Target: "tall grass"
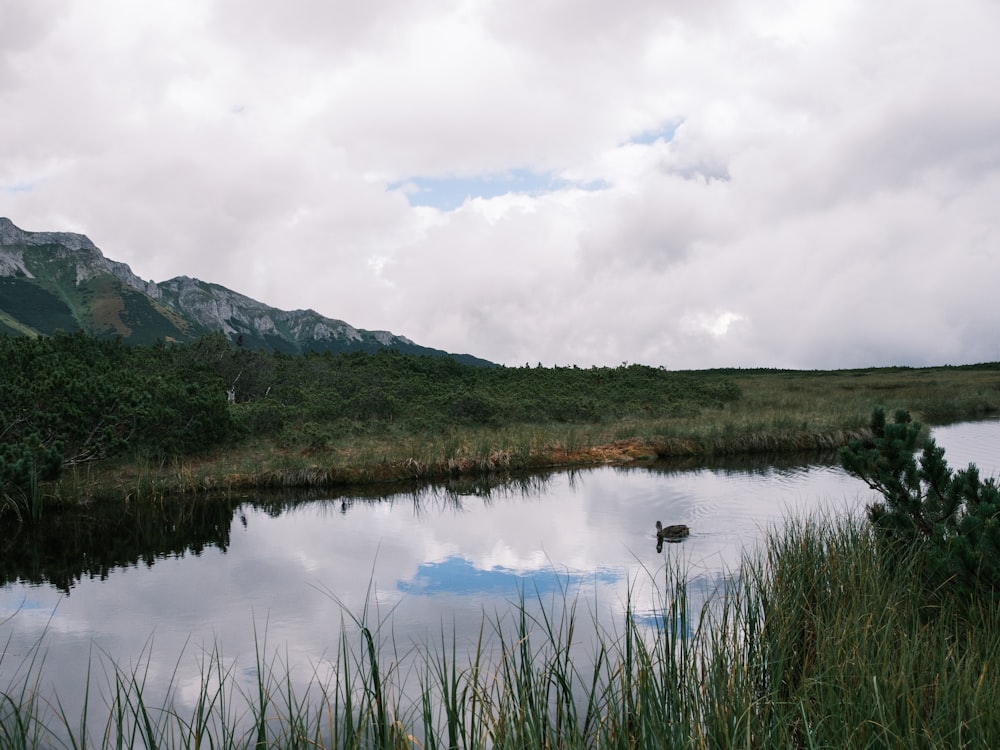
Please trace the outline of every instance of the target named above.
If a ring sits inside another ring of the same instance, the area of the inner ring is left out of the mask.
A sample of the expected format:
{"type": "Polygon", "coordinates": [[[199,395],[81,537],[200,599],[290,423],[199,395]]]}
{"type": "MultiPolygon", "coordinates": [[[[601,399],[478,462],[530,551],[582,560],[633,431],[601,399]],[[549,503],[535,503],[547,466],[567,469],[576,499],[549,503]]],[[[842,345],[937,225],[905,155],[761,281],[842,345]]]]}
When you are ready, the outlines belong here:
{"type": "Polygon", "coordinates": [[[868,525],[856,522],[836,527],[798,523],[770,542],[767,567],[747,568],[761,577],[751,585],[762,617],[767,704],[784,715],[778,723],[789,727],[787,739],[808,746],[877,747],[994,747],[1000,737],[1000,719],[993,707],[1000,704],[1000,617],[994,604],[972,603],[968,612],[945,591],[927,591],[922,579],[921,549],[889,557],[880,550],[868,525]]]}
{"type": "Polygon", "coordinates": [[[470,649],[462,648],[453,629],[424,644],[400,646],[393,635],[391,613],[348,613],[331,656],[317,663],[306,686],[294,680],[288,660],[271,656],[264,636],[254,658],[255,685],[241,685],[234,665],[215,650],[203,655],[201,688],[193,705],[181,705],[173,686],[148,686],[142,666],[129,670],[112,665],[100,696],[89,694],[84,704],[107,711],[89,720],[66,716],[56,698],[42,693],[38,655],[17,666],[0,653],[1,673],[15,675],[0,698],[0,745],[7,747],[207,747],[463,748],[921,748],[1000,747],[1000,613],[983,604],[948,610],[943,592],[924,591],[916,552],[886,560],[863,521],[790,521],[705,600],[690,587],[684,571],[675,565],[660,573],[653,619],[628,600],[620,626],[603,627],[596,611],[581,615],[578,596],[564,590],[548,601],[527,591],[506,611],[484,616],[470,649]]]}

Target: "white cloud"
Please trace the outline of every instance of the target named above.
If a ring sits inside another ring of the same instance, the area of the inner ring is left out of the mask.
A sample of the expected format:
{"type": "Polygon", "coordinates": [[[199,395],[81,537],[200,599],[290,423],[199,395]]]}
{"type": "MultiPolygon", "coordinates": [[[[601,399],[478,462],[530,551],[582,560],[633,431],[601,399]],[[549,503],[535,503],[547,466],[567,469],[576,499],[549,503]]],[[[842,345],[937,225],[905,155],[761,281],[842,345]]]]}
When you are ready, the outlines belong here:
{"type": "Polygon", "coordinates": [[[420,343],[509,363],[610,364],[631,361],[674,367],[737,365],[827,367],[997,360],[989,285],[1000,270],[1000,102],[990,80],[1000,61],[991,33],[1000,25],[1000,8],[991,2],[790,3],[556,2],[377,2],[349,5],[300,0],[286,3],[177,1],[0,2],[0,213],[26,229],[82,231],[141,276],[158,280],[181,273],[212,280],[282,308],[309,307],[361,327],[390,329],[420,343]],[[467,188],[473,199],[450,211],[409,204],[404,185],[467,188]],[[510,178],[509,190],[486,189],[483,179],[510,178]]]}

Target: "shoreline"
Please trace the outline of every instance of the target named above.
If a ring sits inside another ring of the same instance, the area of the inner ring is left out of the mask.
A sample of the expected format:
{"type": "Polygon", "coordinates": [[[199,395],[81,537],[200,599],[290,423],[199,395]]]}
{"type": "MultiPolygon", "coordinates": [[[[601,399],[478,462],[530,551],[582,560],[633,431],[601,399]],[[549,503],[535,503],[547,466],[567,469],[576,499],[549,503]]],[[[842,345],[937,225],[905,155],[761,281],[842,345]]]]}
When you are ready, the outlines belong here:
{"type": "Polygon", "coordinates": [[[144,462],[128,462],[96,472],[87,469],[71,470],[51,487],[42,489],[49,500],[72,506],[72,496],[94,500],[134,499],[146,494],[157,499],[172,496],[293,489],[349,489],[412,482],[428,482],[609,466],[625,466],[683,459],[696,464],[724,457],[786,455],[808,456],[834,452],[852,440],[871,440],[870,429],[836,429],[828,432],[763,432],[706,440],[695,437],[678,437],[666,439],[628,438],[605,443],[573,447],[554,445],[525,451],[515,448],[491,450],[481,455],[461,454],[435,461],[421,460],[413,456],[392,459],[384,454],[380,460],[356,462],[350,450],[306,451],[296,456],[277,454],[259,457],[258,470],[246,469],[247,456],[236,458],[225,453],[209,459],[187,459],[154,466],[144,462]]]}

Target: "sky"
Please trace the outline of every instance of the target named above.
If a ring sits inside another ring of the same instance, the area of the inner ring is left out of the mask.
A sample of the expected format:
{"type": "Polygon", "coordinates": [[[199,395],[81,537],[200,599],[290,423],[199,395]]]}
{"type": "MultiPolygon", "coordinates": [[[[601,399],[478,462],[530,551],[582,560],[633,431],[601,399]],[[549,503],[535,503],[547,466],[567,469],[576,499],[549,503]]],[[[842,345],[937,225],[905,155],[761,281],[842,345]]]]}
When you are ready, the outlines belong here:
{"type": "Polygon", "coordinates": [[[0,213],[27,231],[80,231],[142,278],[161,281],[181,274],[215,282],[281,309],[312,309],[360,328],[392,331],[425,346],[472,354],[503,364],[615,366],[625,362],[679,369],[718,367],[836,368],[1000,361],[1000,93],[999,3],[994,0],[755,0],[502,0],[144,0],[0,0],[0,213]]]}

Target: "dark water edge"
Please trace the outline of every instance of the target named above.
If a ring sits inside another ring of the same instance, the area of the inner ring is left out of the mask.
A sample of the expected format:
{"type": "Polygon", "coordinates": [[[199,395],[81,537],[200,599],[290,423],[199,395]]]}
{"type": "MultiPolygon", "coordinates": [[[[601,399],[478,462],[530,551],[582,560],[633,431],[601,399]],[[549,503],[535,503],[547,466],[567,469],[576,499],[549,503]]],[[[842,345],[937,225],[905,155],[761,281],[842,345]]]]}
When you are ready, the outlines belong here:
{"type": "MultiPolygon", "coordinates": [[[[106,580],[113,570],[153,566],[158,560],[201,555],[207,548],[227,552],[235,525],[247,525],[247,511],[258,511],[275,518],[305,504],[318,503],[344,515],[360,504],[411,502],[416,513],[429,496],[459,511],[469,497],[488,503],[494,498],[542,494],[548,481],[556,474],[574,475],[591,469],[579,469],[526,473],[502,473],[432,482],[411,481],[348,489],[341,492],[306,490],[268,490],[246,495],[224,493],[175,496],[148,501],[96,501],[76,506],[63,504],[50,510],[36,523],[20,523],[12,515],[0,516],[0,587],[12,584],[49,585],[66,594],[82,579],[106,580]]],[[[837,466],[836,452],[753,454],[713,458],[675,458],[615,468],[620,471],[667,475],[704,470],[731,475],[793,471],[805,466],[837,466]]]]}
{"type": "Polygon", "coordinates": [[[154,500],[98,501],[74,506],[64,504],[53,508],[34,523],[21,523],[11,513],[0,518],[0,586],[16,583],[37,585],[50,584],[66,594],[83,578],[105,580],[113,570],[140,566],[151,567],[159,559],[201,555],[209,547],[226,553],[235,524],[246,525],[247,511],[258,511],[275,518],[305,504],[320,503],[343,513],[360,504],[395,502],[410,495],[415,501],[428,489],[458,505],[465,496],[488,498],[499,490],[539,491],[548,473],[519,476],[489,476],[443,483],[402,482],[346,491],[342,494],[309,490],[269,490],[246,495],[223,493],[173,496],[154,500]]]}

